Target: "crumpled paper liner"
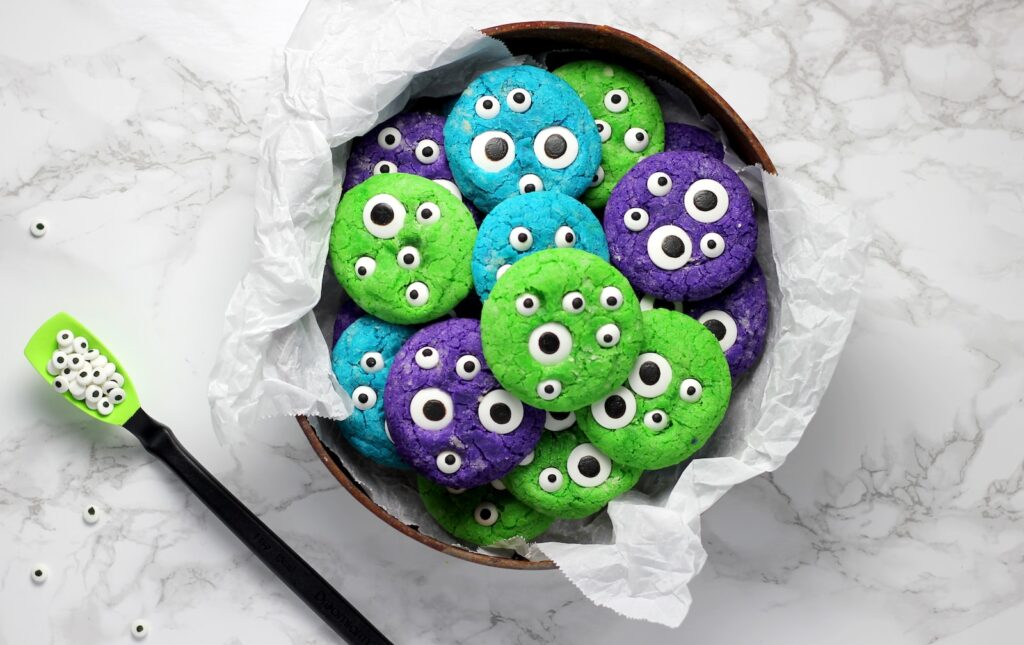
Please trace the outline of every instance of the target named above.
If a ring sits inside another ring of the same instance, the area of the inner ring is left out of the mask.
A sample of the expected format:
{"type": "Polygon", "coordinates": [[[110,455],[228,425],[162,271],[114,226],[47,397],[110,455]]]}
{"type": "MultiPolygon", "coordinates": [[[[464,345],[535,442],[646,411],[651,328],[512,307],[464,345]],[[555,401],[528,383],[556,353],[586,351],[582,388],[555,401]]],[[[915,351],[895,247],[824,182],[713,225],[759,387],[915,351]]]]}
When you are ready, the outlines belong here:
{"type": "MultiPolygon", "coordinates": [[[[312,0],[279,63],[281,85],[274,89],[264,126],[256,196],[256,238],[252,264],[232,298],[226,315],[225,336],[209,389],[215,429],[224,440],[261,417],[303,414],[334,419],[349,415],[352,403],[331,374],[328,340],[339,291],[329,271],[325,274],[329,235],[350,140],[401,110],[411,97],[456,95],[481,71],[515,62],[502,44],[415,5],[394,6],[362,1],[343,4],[312,0]],[[373,25],[391,25],[385,32],[373,25]]],[[[755,370],[737,386],[725,422],[696,458],[679,466],[645,474],[634,490],[609,504],[607,511],[582,522],[556,522],[537,545],[514,543],[507,546],[532,559],[547,557],[592,601],[629,617],[677,627],[692,604],[688,584],[707,560],[700,538],[700,515],[735,484],[778,467],[795,446],[814,413],[832,375],[855,314],[867,240],[864,219],[782,178],[742,167],[730,152],[726,159],[740,171],[758,207],[761,236],[757,253],[769,284],[771,315],[766,353],[755,370]]],[[[452,542],[423,509],[410,476],[374,466],[337,438],[328,421],[316,422],[320,436],[379,505],[426,534],[452,542]]],[[[665,112],[670,120],[701,123],[690,103],[674,89],[655,83],[674,105],[665,112]]]]}

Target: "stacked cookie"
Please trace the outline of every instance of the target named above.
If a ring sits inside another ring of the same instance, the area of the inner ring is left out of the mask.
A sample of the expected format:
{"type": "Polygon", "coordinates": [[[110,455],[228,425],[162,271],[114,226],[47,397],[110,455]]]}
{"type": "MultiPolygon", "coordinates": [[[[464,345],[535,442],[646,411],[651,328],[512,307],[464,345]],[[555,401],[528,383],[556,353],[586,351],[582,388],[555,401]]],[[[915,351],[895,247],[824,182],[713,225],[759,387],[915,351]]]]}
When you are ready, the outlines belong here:
{"type": "Polygon", "coordinates": [[[385,467],[413,470],[426,509],[458,540],[485,546],[540,535],[555,518],[579,519],[600,511],[608,501],[632,488],[644,471],[672,466],[690,458],[709,438],[726,414],[734,381],[753,366],[763,350],[767,318],[765,279],[754,259],[757,230],[751,198],[740,178],[724,162],[721,142],[693,125],[665,124],[658,99],[639,74],[599,61],[576,61],[550,72],[531,66],[502,68],[480,75],[450,106],[448,113],[406,112],[380,125],[354,144],[330,241],[330,265],[349,297],[338,316],[332,360],[337,381],[351,396],[355,410],[336,429],[360,453],[385,467]]]}

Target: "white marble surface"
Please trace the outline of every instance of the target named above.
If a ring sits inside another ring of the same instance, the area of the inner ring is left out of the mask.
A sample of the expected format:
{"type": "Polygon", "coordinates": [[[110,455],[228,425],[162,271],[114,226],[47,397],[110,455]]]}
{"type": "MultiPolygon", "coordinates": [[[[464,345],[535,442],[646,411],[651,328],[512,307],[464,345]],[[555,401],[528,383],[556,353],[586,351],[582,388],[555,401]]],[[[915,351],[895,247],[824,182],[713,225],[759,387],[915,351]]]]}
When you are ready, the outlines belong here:
{"type": "Polygon", "coordinates": [[[167,423],[204,463],[397,641],[403,643],[925,643],[1018,643],[1024,620],[1024,235],[1024,9],[1017,3],[806,1],[691,3],[669,11],[659,2],[586,3],[521,0],[509,5],[437,3],[439,11],[478,26],[534,17],[613,23],[679,56],[721,92],[758,134],[782,171],[868,213],[875,229],[862,306],[831,389],[804,440],[779,471],[734,489],[704,517],[708,564],[693,584],[694,608],[678,631],[627,621],[587,603],[557,572],[508,572],[464,563],[421,547],[379,522],[338,488],[290,420],[273,421],[253,430],[249,443],[219,446],[211,432],[205,394],[227,300],[246,263],[252,227],[251,194],[269,62],[303,9],[301,0],[267,3],[142,0],[135,2],[44,0],[0,6],[0,291],[3,295],[0,406],[8,414],[0,445],[0,644],[133,642],[127,628],[136,617],[150,622],[149,643],[329,643],[331,634],[126,433],[86,422],[44,390],[19,353],[25,339],[51,312],[67,308],[92,325],[128,362],[149,409],[167,423]],[[91,502],[104,510],[101,523],[86,526],[80,512],[91,502]],[[32,584],[28,572],[39,561],[52,569],[45,585],[32,584]],[[51,224],[49,235],[35,240],[26,231],[37,216],[51,224]]]}

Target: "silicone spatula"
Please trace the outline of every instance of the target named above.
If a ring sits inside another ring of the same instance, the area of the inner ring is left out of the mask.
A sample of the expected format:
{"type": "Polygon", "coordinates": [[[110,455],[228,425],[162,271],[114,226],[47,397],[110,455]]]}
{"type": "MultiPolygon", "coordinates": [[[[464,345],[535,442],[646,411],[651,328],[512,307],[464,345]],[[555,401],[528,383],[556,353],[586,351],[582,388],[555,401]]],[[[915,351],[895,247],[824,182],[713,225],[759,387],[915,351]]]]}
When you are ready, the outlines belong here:
{"type": "Polygon", "coordinates": [[[51,375],[48,364],[58,346],[57,337],[61,332],[69,331],[77,338],[84,338],[90,348],[96,350],[116,366],[117,373],[123,377],[121,400],[104,414],[75,398],[70,391],[63,394],[64,398],[81,412],[101,422],[125,428],[137,438],[145,449],[165,463],[229,529],[317,614],[344,639],[349,643],[391,645],[387,638],[305,561],[230,492],[183,447],[169,428],[150,417],[142,407],[135,386],[122,365],[96,336],[69,314],[58,313],[43,324],[29,340],[24,352],[30,363],[52,387],[57,376],[51,375]]]}

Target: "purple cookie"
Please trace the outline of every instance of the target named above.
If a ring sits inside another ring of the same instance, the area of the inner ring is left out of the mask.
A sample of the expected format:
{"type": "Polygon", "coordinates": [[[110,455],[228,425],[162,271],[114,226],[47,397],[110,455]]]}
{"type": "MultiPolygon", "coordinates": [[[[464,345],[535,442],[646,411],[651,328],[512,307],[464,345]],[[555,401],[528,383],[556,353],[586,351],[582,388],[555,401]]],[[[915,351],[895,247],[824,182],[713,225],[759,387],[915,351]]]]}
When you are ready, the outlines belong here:
{"type": "Polygon", "coordinates": [[[737,174],[723,162],[703,154],[688,152],[665,152],[648,157],[632,168],[614,188],[606,207],[603,221],[612,263],[625,275],[636,290],[668,301],[699,300],[713,296],[735,282],[752,262],[757,242],[757,229],[752,201],[747,189],[737,174]]]}
{"type": "Polygon", "coordinates": [[[716,158],[720,160],[724,160],[724,148],[721,142],[711,133],[699,127],[680,123],[666,123],[665,128],[665,151],[686,152],[699,152],[716,158]]]}
{"type": "Polygon", "coordinates": [[[686,303],[686,313],[706,326],[718,339],[727,360],[731,374],[734,380],[750,370],[764,350],[769,308],[765,277],[756,260],[737,282],[717,296],[704,300],[686,303]]]}
{"type": "Polygon", "coordinates": [[[479,321],[457,318],[436,323],[422,329],[409,339],[394,359],[384,394],[387,423],[398,454],[420,474],[446,487],[465,489],[485,484],[505,476],[531,452],[542,434],[545,416],[543,411],[527,406],[501,387],[485,363],[482,351],[479,321]]]}
{"type": "Polygon", "coordinates": [[[367,314],[347,296],[341,303],[338,311],[336,315],[333,331],[332,347],[337,344],[339,338],[346,328],[359,318],[367,314]]]}

